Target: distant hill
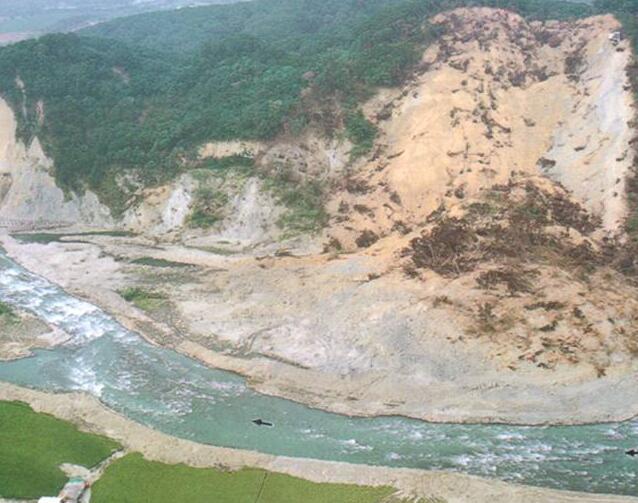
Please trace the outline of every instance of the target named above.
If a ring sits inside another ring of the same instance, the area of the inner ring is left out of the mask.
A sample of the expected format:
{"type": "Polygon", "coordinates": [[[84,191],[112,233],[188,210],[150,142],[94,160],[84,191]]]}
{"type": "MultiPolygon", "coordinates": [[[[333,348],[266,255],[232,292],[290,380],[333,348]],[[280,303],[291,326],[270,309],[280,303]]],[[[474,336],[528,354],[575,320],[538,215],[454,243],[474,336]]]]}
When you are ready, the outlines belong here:
{"type": "Polygon", "coordinates": [[[0,4],[0,44],[52,32],[71,31],[119,16],[127,16],[149,11],[167,9],[174,9],[188,6],[218,3],[228,3],[235,0],[68,0],[64,1],[52,0],[3,0],[0,4]]]}
{"type": "Polygon", "coordinates": [[[461,4],[491,5],[513,8],[529,17],[538,18],[562,18],[581,15],[587,9],[582,4],[556,0],[470,0],[466,1],[444,0],[417,1],[395,0],[363,0],[342,2],[305,0],[260,0],[232,5],[219,5],[182,9],[176,12],[157,12],[113,20],[84,30],[82,34],[111,38],[156,49],[188,51],[196,48],[203,42],[241,32],[285,46],[296,36],[303,44],[316,42],[315,38],[320,31],[325,38],[332,30],[332,40],[348,40],[353,26],[383,9],[399,4],[419,8],[426,12],[434,12],[461,4]]]}

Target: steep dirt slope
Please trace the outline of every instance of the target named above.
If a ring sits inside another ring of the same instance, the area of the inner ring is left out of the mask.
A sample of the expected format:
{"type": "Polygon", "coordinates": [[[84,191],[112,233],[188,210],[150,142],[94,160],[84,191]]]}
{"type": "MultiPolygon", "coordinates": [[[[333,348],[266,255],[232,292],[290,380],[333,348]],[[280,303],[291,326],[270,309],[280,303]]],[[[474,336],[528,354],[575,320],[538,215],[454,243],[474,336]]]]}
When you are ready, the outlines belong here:
{"type": "MultiPolygon", "coordinates": [[[[434,20],[446,33],[424,56],[421,70],[404,89],[387,89],[366,105],[366,113],[379,124],[381,135],[372,157],[349,167],[343,164],[344,146],[315,140],[304,147],[284,141],[259,153],[261,165],[286,163],[337,185],[329,204],[330,224],[315,243],[323,246],[323,253],[275,241],[267,226],[278,216],[254,180],[233,183],[233,217],[210,233],[172,235],[172,242],[144,238],[93,238],[93,244],[20,245],[5,239],[9,251],[26,265],[110,310],[148,337],[217,366],[245,374],[258,389],[342,412],[362,414],[401,414],[441,421],[582,422],[637,415],[638,291],[629,279],[610,267],[625,214],[624,182],[634,158],[630,146],[633,105],[624,70],[631,56],[626,41],[616,47],[607,38],[619,25],[612,17],[599,17],[572,23],[528,23],[515,14],[493,9],[465,9],[439,15],[434,20]],[[115,290],[134,285],[163,294],[162,304],[144,313],[125,303],[115,290]],[[229,239],[271,241],[268,247],[233,253],[211,245],[229,239]],[[191,266],[159,269],[130,262],[141,257],[154,257],[191,266]]],[[[201,150],[204,156],[226,155],[245,145],[208,145],[201,150]]],[[[160,190],[158,200],[169,201],[172,189],[160,190]]]]}
{"type": "Polygon", "coordinates": [[[624,220],[624,177],[632,162],[629,144],[632,134],[629,124],[633,116],[632,100],[624,70],[631,56],[623,45],[619,50],[609,42],[608,35],[620,27],[610,15],[572,23],[527,23],[517,15],[506,11],[485,9],[461,10],[436,16],[432,21],[446,31],[442,40],[428,51],[423,58],[424,71],[406,88],[396,93],[394,99],[377,99],[368,105],[368,115],[378,118],[383,134],[377,158],[362,170],[332,205],[334,212],[343,212],[344,226],[332,233],[346,246],[351,247],[359,232],[368,229],[380,235],[421,224],[424,218],[441,205],[452,208],[464,200],[478,196],[484,188],[535,175],[546,175],[561,183],[591,212],[602,219],[605,229],[615,231],[624,220]]]}
{"type": "Polygon", "coordinates": [[[501,414],[518,408],[498,393],[512,386],[527,400],[549,403],[559,415],[566,411],[540,388],[572,386],[577,394],[608,379],[615,384],[635,368],[638,347],[636,291],[623,276],[606,267],[611,252],[599,238],[619,232],[625,217],[624,180],[633,161],[631,150],[633,103],[624,70],[631,57],[626,45],[613,46],[608,35],[620,27],[612,17],[598,17],[574,23],[528,23],[511,12],[489,9],[461,9],[432,19],[446,31],[442,39],[424,55],[422,72],[405,89],[383,93],[366,107],[383,132],[374,156],[353,169],[330,205],[333,216],[326,243],[334,253],[359,249],[356,254],[234,263],[229,272],[215,273],[213,292],[196,289],[201,297],[178,300],[175,306],[203,346],[233,354],[261,355],[277,363],[349,378],[350,408],[366,407],[355,402],[364,395],[374,410],[396,410],[414,415],[419,408],[429,418],[462,413],[452,404],[440,409],[413,401],[414,390],[427,389],[432,397],[453,390],[468,403],[487,393],[501,414]],[[378,396],[394,397],[381,407],[378,396]],[[216,307],[204,315],[202,304],[216,307]]]}

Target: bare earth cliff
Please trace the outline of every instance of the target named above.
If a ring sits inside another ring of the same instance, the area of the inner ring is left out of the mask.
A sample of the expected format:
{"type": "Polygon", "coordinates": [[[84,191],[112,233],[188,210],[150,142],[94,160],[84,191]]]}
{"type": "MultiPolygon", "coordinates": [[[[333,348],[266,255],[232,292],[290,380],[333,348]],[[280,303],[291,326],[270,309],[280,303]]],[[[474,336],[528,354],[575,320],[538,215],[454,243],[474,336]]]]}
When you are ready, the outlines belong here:
{"type": "MultiPolygon", "coordinates": [[[[347,143],[308,137],[265,144],[212,144],[201,147],[202,157],[220,157],[248,151],[264,171],[283,161],[303,175],[330,183],[329,224],[319,236],[290,239],[275,225],[283,211],[260,177],[216,181],[215,190],[227,191],[226,218],[209,233],[184,227],[197,186],[208,182],[187,173],[170,186],[145,191],[141,203],[123,216],[122,225],[141,234],[135,237],[82,236],[83,243],[21,244],[6,236],[5,248],[23,264],[110,311],[150,339],[219,367],[245,374],[257,389],[343,413],[403,415],[438,421],[497,421],[535,424],[602,421],[638,415],[638,293],[629,280],[609,265],[628,213],[625,184],[634,160],[632,147],[634,106],[625,70],[632,56],[626,41],[616,47],[607,38],[619,25],[610,15],[571,23],[529,23],[513,13],[492,9],[464,9],[439,15],[431,21],[445,31],[441,39],[424,54],[420,69],[403,89],[383,89],[364,109],[381,131],[372,156],[349,164],[347,143]],[[124,301],[116,291],[134,285],[156,293],[161,300],[143,310],[124,301]],[[160,268],[131,262],[142,257],[159,258],[190,266],[160,268]]],[[[28,150],[15,141],[13,113],[4,104],[0,109],[0,217],[23,218],[26,213],[103,226],[112,221],[93,195],[67,197],[52,184],[48,162],[35,142],[28,150]]]]}

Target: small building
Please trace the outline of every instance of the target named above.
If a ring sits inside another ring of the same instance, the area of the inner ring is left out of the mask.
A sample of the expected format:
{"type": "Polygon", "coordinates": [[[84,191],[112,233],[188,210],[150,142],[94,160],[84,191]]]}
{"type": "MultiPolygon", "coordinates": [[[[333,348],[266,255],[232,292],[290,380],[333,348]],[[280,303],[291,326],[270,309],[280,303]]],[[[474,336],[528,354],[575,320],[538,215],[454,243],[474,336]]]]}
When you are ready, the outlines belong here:
{"type": "Polygon", "coordinates": [[[58,497],[41,497],[40,499],[39,497],[38,503],[62,503],[62,499],[58,497]]]}

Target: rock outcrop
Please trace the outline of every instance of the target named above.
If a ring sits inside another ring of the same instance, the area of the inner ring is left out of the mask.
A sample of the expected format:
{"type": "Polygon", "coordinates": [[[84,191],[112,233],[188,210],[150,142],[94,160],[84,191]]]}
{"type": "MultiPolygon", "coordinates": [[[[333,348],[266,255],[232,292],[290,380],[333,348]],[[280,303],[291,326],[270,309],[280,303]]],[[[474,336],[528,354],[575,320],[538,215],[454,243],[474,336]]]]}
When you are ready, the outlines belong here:
{"type": "Polygon", "coordinates": [[[113,223],[109,209],[100,203],[96,195],[89,191],[81,195],[65,192],[56,185],[53,173],[53,162],[45,155],[37,137],[28,146],[16,138],[16,119],[14,113],[4,100],[0,100],[0,219],[15,221],[18,228],[21,222],[26,229],[33,222],[35,227],[41,226],[83,224],[107,226],[113,223]]]}

